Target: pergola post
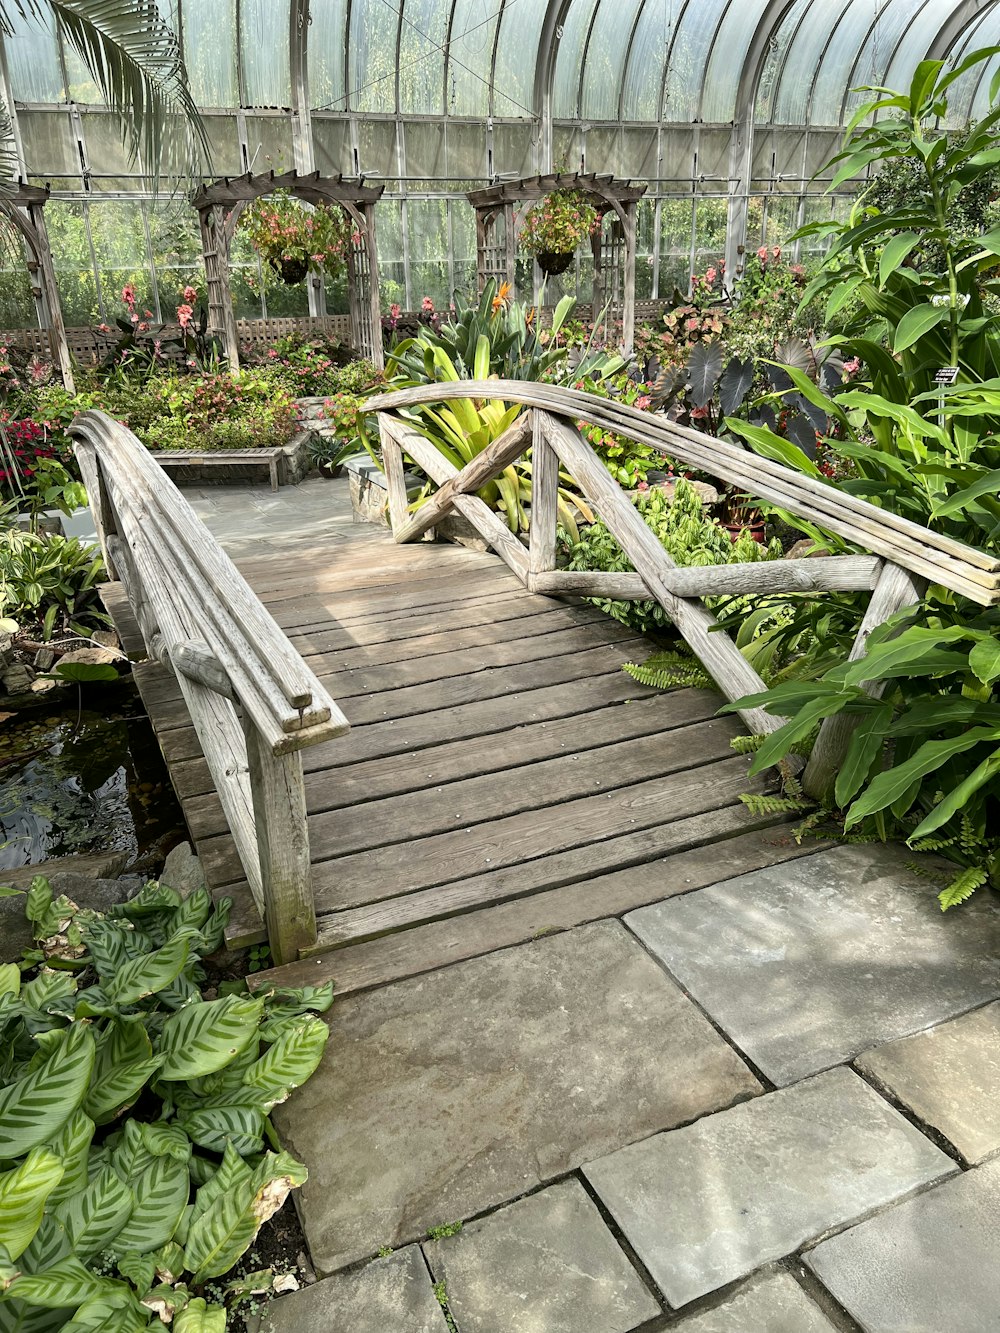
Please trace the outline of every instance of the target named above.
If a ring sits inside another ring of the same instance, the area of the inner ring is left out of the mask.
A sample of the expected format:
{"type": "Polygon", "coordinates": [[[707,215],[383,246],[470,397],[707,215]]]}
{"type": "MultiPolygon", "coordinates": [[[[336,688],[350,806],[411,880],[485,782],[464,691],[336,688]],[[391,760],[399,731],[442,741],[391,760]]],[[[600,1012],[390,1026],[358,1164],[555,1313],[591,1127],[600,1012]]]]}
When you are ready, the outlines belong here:
{"type": "Polygon", "coordinates": [[[555,190],[574,189],[590,196],[602,215],[613,213],[622,227],[622,237],[613,236],[607,245],[599,232],[591,239],[594,262],[594,318],[596,323],[608,303],[608,318],[622,318],[622,343],[627,353],[633,349],[635,325],[636,213],[637,203],[649,186],[594,173],[553,173],[509,181],[497,181],[484,188],[466,193],[476,213],[477,275],[480,293],[490,277],[505,275],[513,288],[516,272],[517,239],[526,205],[541,199],[555,190]],[[505,235],[502,249],[496,241],[496,218],[501,211],[505,218],[505,235]],[[615,277],[623,284],[617,292],[615,277]]]}
{"type": "Polygon", "coordinates": [[[294,170],[280,175],[270,172],[216,180],[198,190],[190,201],[199,213],[208,293],[210,331],[222,340],[232,368],[238,373],[238,347],[230,281],[229,256],[238,220],[246,206],[259,198],[281,191],[316,206],[338,206],[345,212],[353,230],[347,258],[348,287],[353,342],[379,368],[384,366],[374,207],[386,187],[365,185],[362,178],[322,177],[316,172],[301,174],[294,170]]]}
{"type": "Polygon", "coordinates": [[[22,180],[11,194],[0,196],[0,214],[5,215],[25,241],[32,255],[38,280],[36,294],[40,327],[47,333],[51,358],[59,367],[64,385],[70,393],[75,393],[75,383],[56,277],[44,217],[44,206],[49,197],[49,188],[28,185],[22,180]]]}

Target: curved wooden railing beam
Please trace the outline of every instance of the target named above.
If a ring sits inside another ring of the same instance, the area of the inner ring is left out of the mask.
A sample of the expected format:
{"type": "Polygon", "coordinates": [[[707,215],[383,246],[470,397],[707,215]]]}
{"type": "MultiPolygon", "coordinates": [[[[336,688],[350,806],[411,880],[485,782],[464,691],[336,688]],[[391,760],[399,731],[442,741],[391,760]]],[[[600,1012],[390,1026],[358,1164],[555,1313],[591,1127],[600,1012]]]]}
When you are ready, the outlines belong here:
{"type": "Polygon", "coordinates": [[[173,672],[186,702],[276,961],[293,961],[316,937],[301,750],[347,731],[348,721],[178,490],[129,430],[98,411],[78,415],[70,429],[109,572],[122,582],[150,655],[173,672]]]}
{"type": "MultiPolygon", "coordinates": [[[[397,542],[419,537],[453,507],[468,519],[533,593],[658,600],[725,696],[732,701],[762,691],[766,686],[699,599],[721,595],[762,596],[781,592],[871,590],[872,598],[849,657],[863,658],[869,633],[899,610],[918,601],[929,583],[939,584],[984,606],[1000,603],[1000,560],[773,461],[660,416],[578,390],[526,381],[489,380],[437,383],[385,393],[368,400],[366,410],[377,413],[388,482],[390,518],[397,542]],[[859,549],[859,554],[796,561],[677,568],[577,428],[581,421],[606,429],[708,473],[829,532],[859,549]],[[461,471],[453,467],[408,419],[394,414],[456,398],[494,399],[532,409],[461,471]],[[560,463],[570,473],[631,560],[635,574],[575,573],[555,569],[558,474],[560,463]],[[528,549],[475,494],[529,446],[529,419],[533,470],[532,507],[528,549]],[[441,487],[414,517],[408,513],[403,468],[404,453],[441,487]]],[[[805,789],[818,796],[828,796],[855,721],[843,713],[824,722],[804,776],[805,789]]],[[[740,711],[751,732],[765,735],[783,723],[756,707],[740,711]]],[[[875,697],[883,686],[871,681],[865,688],[875,697]]]]}

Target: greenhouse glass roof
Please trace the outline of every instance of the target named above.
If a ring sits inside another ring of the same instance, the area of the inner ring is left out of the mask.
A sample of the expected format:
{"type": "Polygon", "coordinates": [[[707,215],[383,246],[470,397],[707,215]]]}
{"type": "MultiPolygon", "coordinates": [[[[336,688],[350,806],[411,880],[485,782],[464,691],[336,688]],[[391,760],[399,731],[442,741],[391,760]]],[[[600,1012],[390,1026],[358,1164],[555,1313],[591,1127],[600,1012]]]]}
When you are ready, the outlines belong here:
{"type": "MultiPolygon", "coordinates": [[[[599,171],[650,183],[639,216],[639,296],[658,296],[699,266],[736,254],[738,246],[782,239],[800,224],[839,207],[816,176],[837,146],[864,85],[906,86],[918,61],[930,56],[952,61],[1000,40],[1000,0],[289,0],[158,0],[181,40],[194,97],[206,116],[216,174],[291,168],[371,177],[387,187],[379,209],[380,259],[390,295],[410,305],[423,294],[444,295],[468,278],[474,258],[474,231],[464,192],[480,184],[553,169],[599,171]]],[[[27,179],[51,184],[55,198],[82,211],[98,289],[101,269],[115,264],[115,243],[101,220],[102,201],[135,202],[135,221],[149,254],[153,286],[163,205],[147,206],[149,183],[124,157],[117,125],[99,104],[88,72],[45,23],[14,17],[14,34],[3,39],[1,72],[27,179]]],[[[963,78],[953,91],[951,118],[957,125],[985,109],[995,58],[963,78]]]]}

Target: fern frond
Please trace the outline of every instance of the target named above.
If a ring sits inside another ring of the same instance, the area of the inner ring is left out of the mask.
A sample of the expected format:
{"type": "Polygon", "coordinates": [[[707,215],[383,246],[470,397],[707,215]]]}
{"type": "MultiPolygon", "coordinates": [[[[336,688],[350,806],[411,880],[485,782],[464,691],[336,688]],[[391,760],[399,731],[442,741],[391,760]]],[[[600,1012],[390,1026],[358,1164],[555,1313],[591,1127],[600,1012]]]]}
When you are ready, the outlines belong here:
{"type": "Polygon", "coordinates": [[[762,733],[754,735],[740,735],[731,739],[730,744],[732,750],[739,754],[749,754],[758,751],[766,738],[762,733]]]}
{"type": "Polygon", "coordinates": [[[987,870],[980,866],[972,866],[964,869],[958,873],[938,896],[942,912],[965,901],[988,880],[987,870]]]}
{"type": "Polygon", "coordinates": [[[711,688],[711,680],[697,661],[677,653],[663,652],[655,654],[642,664],[630,663],[623,664],[623,669],[639,683],[662,690],[670,690],[682,687],[711,688]]]}
{"type": "Polygon", "coordinates": [[[800,845],[807,836],[818,837],[826,835],[818,830],[818,826],[824,823],[829,816],[829,811],[821,807],[814,810],[793,830],[792,835],[796,843],[800,845]]]}
{"type": "Polygon", "coordinates": [[[740,793],[739,799],[753,815],[765,815],[783,813],[800,813],[809,808],[809,802],[798,798],[791,798],[759,793],[740,793]]]}
{"type": "Polygon", "coordinates": [[[958,835],[954,834],[948,837],[939,837],[929,836],[909,844],[914,851],[921,852],[933,852],[942,851],[955,845],[958,840],[958,835]]]}

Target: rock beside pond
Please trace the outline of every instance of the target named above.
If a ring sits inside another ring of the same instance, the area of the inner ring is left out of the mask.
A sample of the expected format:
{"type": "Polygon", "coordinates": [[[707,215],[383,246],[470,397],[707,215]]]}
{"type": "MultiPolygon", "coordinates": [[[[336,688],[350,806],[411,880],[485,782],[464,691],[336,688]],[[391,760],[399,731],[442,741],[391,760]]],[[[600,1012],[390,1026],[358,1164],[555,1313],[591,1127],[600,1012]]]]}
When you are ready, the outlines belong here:
{"type": "Polygon", "coordinates": [[[27,693],[31,690],[33,675],[30,669],[20,663],[16,663],[7,668],[0,679],[4,690],[7,694],[14,695],[27,693]]]}
{"type": "MultiPolygon", "coordinates": [[[[0,872],[0,884],[27,891],[35,875],[46,875],[55,895],[64,894],[82,907],[105,912],[114,904],[125,900],[136,887],[134,877],[123,879],[112,878],[123,869],[126,859],[124,854],[115,853],[104,855],[59,857],[33,866],[26,866],[0,872]]],[[[10,897],[0,897],[0,962],[17,962],[24,951],[34,946],[30,925],[24,913],[25,901],[23,893],[10,897]]]]}
{"type": "Polygon", "coordinates": [[[60,665],[79,663],[84,664],[102,665],[114,663],[120,659],[122,655],[117,649],[99,646],[76,649],[66,653],[60,658],[60,665]]]}
{"type": "Polygon", "coordinates": [[[188,842],[184,842],[173,848],[167,855],[159,881],[173,889],[184,897],[205,885],[205,877],[199,859],[188,842]]]}

